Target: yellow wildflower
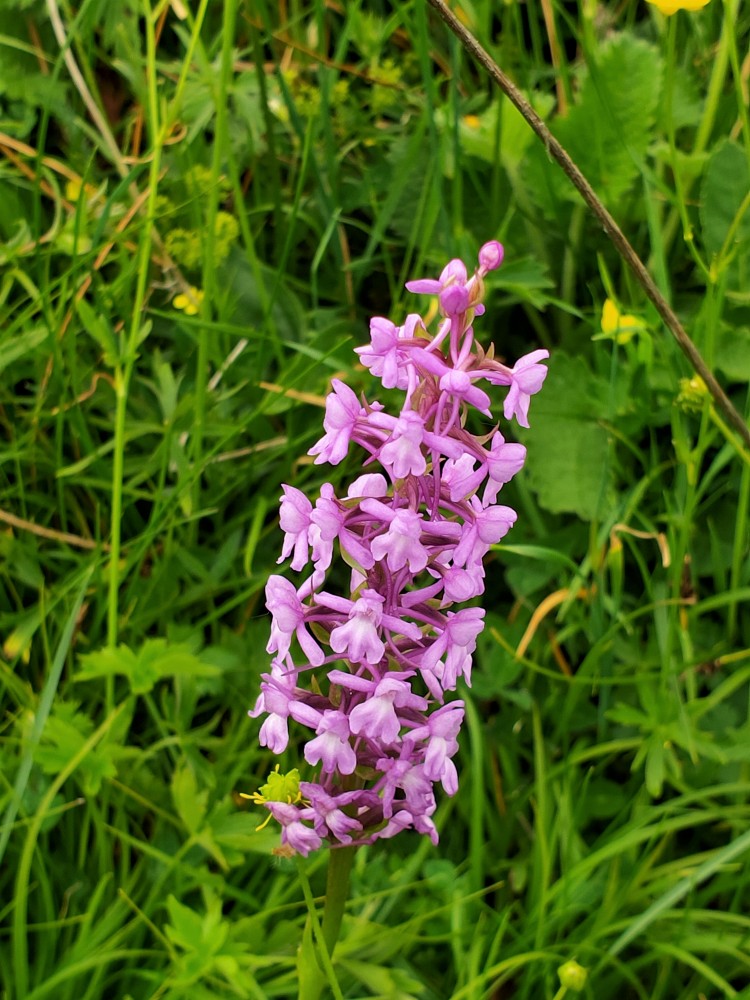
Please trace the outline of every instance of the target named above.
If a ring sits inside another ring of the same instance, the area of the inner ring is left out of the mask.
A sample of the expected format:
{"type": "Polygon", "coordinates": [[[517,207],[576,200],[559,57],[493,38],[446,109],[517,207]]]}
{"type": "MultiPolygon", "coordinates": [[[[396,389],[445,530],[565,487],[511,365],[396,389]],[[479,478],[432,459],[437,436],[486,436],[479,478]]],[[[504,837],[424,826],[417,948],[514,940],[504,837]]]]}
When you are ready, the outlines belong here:
{"type": "Polygon", "coordinates": [[[97,196],[98,192],[96,187],[88,183],[83,185],[81,178],[67,180],[65,188],[65,196],[67,200],[75,204],[80,198],[83,193],[87,201],[97,196]]]}
{"type": "Polygon", "coordinates": [[[711,0],[648,0],[646,1],[656,7],[664,16],[671,16],[679,10],[684,10],[693,12],[702,8],[708,4],[711,0]]]}
{"type": "Polygon", "coordinates": [[[25,634],[25,629],[17,629],[12,631],[5,641],[2,648],[3,655],[6,659],[10,660],[20,655],[24,664],[30,663],[30,655],[31,637],[25,634]]]}
{"type": "Polygon", "coordinates": [[[646,328],[643,320],[631,315],[621,313],[619,308],[609,297],[605,302],[602,310],[601,325],[602,335],[612,339],[621,345],[630,341],[635,333],[646,328]]]}
{"type": "Polygon", "coordinates": [[[172,301],[173,307],[183,312],[188,316],[193,316],[197,314],[204,296],[204,292],[191,285],[187,292],[178,294],[172,301]]]}

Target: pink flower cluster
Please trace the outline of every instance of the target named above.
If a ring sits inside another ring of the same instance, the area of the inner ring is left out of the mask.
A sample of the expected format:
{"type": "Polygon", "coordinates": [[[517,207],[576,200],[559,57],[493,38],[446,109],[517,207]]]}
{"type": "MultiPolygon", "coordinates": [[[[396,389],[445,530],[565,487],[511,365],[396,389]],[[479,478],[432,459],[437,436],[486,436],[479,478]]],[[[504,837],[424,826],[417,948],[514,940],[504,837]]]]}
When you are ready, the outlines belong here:
{"type": "Polygon", "coordinates": [[[409,291],[439,296],[438,329],[431,336],[420,316],[412,313],[400,328],[381,316],[371,319],[371,344],[357,349],[362,363],[388,388],[405,393],[400,413],[391,415],[377,402],[369,403],[337,379],[326,401],[324,435],[310,451],[317,463],[340,464],[354,443],[365,452],[364,465],[382,469],[361,474],[340,498],[327,483],[314,503],[294,487],[283,485],[279,520],[285,536],[280,562],[292,555],[291,569],[310,573],[298,588],[278,574],[270,577],[265,591],[272,622],[268,651],[274,656],[251,716],[265,715],[259,742],[280,755],[289,743],[288,719],[310,730],[303,757],[320,772],[314,781],[300,782],[298,801],[263,802],[282,827],[282,842],[305,856],[327,840],[332,846],[371,843],[412,827],[437,842],[434,784],[453,796],[458,784],[454,758],[465,703],[444,700],[461,679],[470,685],[473,654],[485,613],[480,607],[453,608],[484,593],[484,556],[515,524],[516,511],[496,502],[501,488],[523,467],[525,447],[507,441],[496,427],[480,439],[464,427],[468,406],[490,418],[492,401],[482,385],[506,386],[504,415],[526,426],[530,397],[542,387],[548,351],[537,349],[509,368],[476,345],[472,321],[483,314],[484,275],[502,264],[503,246],[493,241],[480,248],[478,267],[470,277],[462,261],[451,260],[438,279],[408,282],[409,291]],[[337,596],[323,586],[334,559],[343,560],[350,569],[350,596],[337,596]]]}

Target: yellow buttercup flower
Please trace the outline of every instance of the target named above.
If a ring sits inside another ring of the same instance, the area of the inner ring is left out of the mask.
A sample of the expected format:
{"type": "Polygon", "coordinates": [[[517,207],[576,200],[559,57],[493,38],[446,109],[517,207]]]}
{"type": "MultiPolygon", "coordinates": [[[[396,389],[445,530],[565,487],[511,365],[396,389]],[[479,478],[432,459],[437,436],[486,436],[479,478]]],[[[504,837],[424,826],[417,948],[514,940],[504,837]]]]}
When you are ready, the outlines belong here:
{"type": "Polygon", "coordinates": [[[656,7],[664,16],[671,16],[679,10],[684,10],[693,12],[702,8],[708,4],[711,0],[648,0],[646,1],[656,7]]]}
{"type": "Polygon", "coordinates": [[[173,299],[172,303],[173,307],[183,312],[188,316],[195,316],[199,311],[200,305],[204,297],[204,292],[191,285],[189,289],[186,293],[180,293],[173,299]]]}
{"type": "Polygon", "coordinates": [[[602,336],[615,340],[620,344],[624,344],[631,340],[634,334],[645,329],[644,321],[632,315],[621,313],[619,307],[610,299],[606,299],[602,311],[601,324],[602,336]]]}
{"type": "Polygon", "coordinates": [[[65,196],[69,202],[76,203],[79,199],[83,193],[87,201],[98,194],[96,187],[88,183],[84,185],[80,178],[68,180],[66,184],[65,191],[65,196]]]}

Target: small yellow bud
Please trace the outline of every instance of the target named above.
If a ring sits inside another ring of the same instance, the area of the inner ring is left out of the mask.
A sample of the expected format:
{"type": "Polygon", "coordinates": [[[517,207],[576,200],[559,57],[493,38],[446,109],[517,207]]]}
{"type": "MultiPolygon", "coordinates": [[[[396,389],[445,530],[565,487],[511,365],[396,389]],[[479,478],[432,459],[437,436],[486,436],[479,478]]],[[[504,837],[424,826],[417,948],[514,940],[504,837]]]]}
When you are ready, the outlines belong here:
{"type": "Polygon", "coordinates": [[[580,992],[584,989],[588,975],[588,970],[580,965],[577,961],[571,959],[558,968],[558,976],[563,987],[574,992],[580,992]]]}

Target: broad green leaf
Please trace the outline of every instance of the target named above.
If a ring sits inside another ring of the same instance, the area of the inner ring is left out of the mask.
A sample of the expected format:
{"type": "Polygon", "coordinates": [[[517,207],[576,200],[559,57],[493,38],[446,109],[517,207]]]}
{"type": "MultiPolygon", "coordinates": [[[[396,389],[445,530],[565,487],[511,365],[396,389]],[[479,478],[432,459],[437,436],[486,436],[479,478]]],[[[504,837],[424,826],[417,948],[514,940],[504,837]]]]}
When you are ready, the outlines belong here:
{"type": "Polygon", "coordinates": [[[119,353],[115,336],[107,319],[95,312],[86,300],[82,298],[75,305],[86,332],[94,339],[102,351],[105,363],[110,366],[114,365],[118,359],[119,353]]]}
{"type": "MultiPolygon", "coordinates": [[[[479,115],[470,114],[462,116],[458,122],[458,143],[462,155],[474,156],[488,163],[495,162],[496,136],[498,125],[498,104],[494,102],[479,115]]],[[[444,157],[443,168],[445,174],[451,179],[455,174],[454,139],[454,117],[446,109],[438,108],[435,115],[435,124],[444,139],[443,148],[444,157]]]]}
{"type": "Polygon", "coordinates": [[[568,117],[557,124],[557,134],[600,195],[612,205],[627,192],[640,173],[640,162],[647,152],[652,137],[661,84],[662,68],[661,56],[655,47],[627,33],[620,33],[602,45],[597,63],[582,83],[579,103],[573,107],[568,117]]]}
{"type": "Polygon", "coordinates": [[[530,414],[531,429],[522,435],[528,450],[526,472],[543,506],[550,511],[574,513],[586,521],[596,516],[602,496],[606,497],[610,485],[608,469],[608,435],[598,420],[609,414],[608,383],[591,372],[583,360],[557,352],[549,364],[549,373],[542,392],[532,400],[530,414]]]}
{"type": "MultiPolygon", "coordinates": [[[[250,332],[252,326],[261,331],[274,330],[280,338],[297,341],[307,326],[305,312],[299,299],[290,286],[285,276],[261,265],[259,271],[264,290],[260,290],[255,275],[238,249],[234,247],[220,271],[220,281],[230,291],[233,308],[229,319],[250,332]],[[270,318],[266,313],[270,308],[270,318]]],[[[266,347],[259,356],[257,378],[261,379],[265,375],[260,362],[265,365],[272,354],[266,347]]],[[[255,345],[262,344],[261,337],[256,333],[254,340],[255,345]]]]}
{"type": "MultiPolygon", "coordinates": [[[[522,164],[525,151],[530,144],[537,141],[529,125],[509,99],[503,99],[501,121],[501,157],[503,165],[511,177],[518,172],[522,164]]],[[[555,103],[554,95],[540,92],[533,92],[526,95],[536,112],[543,120],[549,116],[555,103]]]]}
{"type": "Polygon", "coordinates": [[[744,326],[734,327],[722,324],[718,333],[714,356],[714,363],[720,370],[730,378],[739,381],[746,382],[750,381],[750,327],[744,326]]]}
{"type": "Polygon", "coordinates": [[[413,995],[411,991],[420,991],[422,984],[406,972],[397,968],[388,968],[368,962],[360,961],[350,958],[346,958],[339,961],[341,966],[354,976],[370,990],[383,997],[391,997],[395,1000],[404,1000],[413,995]]]}
{"type": "Polygon", "coordinates": [[[138,656],[139,668],[149,673],[154,670],[159,678],[174,677],[199,677],[210,678],[218,676],[221,670],[212,664],[204,662],[185,644],[169,644],[164,639],[146,640],[138,656]]]}
{"type": "Polygon", "coordinates": [[[177,768],[173,774],[171,791],[176,810],[190,834],[195,834],[201,826],[206,812],[208,796],[208,790],[205,789],[199,792],[195,775],[189,765],[184,765],[177,768]]]}
{"type": "Polygon", "coordinates": [[[105,648],[81,657],[82,668],[75,677],[79,681],[115,675],[122,675],[128,678],[133,694],[148,693],[161,678],[182,676],[201,677],[214,677],[222,672],[216,666],[202,661],[185,644],[169,643],[163,638],[146,640],[137,654],[123,643],[115,649],[105,648]]]}
{"type": "MultiPolygon", "coordinates": [[[[34,760],[47,774],[55,774],[64,769],[79,752],[86,740],[94,730],[94,724],[90,717],[78,711],[78,706],[74,703],[57,700],[42,733],[42,742],[34,750],[34,760]]],[[[113,777],[118,773],[112,758],[118,749],[114,744],[100,743],[95,752],[88,754],[81,763],[76,773],[85,794],[94,796],[98,794],[104,779],[113,777]]]]}
{"type": "Polygon", "coordinates": [[[715,149],[708,162],[702,183],[700,215],[704,244],[709,255],[719,254],[730,232],[734,228],[734,235],[730,249],[750,239],[750,209],[746,204],[743,216],[738,217],[738,213],[750,189],[750,169],[746,155],[739,145],[727,139],[715,149]]]}
{"type": "MultiPolygon", "coordinates": [[[[671,109],[672,123],[675,130],[688,126],[697,126],[701,118],[705,101],[704,85],[697,82],[696,74],[681,66],[677,65],[674,69],[674,84],[671,96],[671,109]]],[[[665,86],[658,117],[661,122],[667,113],[666,103],[667,97],[665,86]]]]}
{"type": "Polygon", "coordinates": [[[658,731],[650,737],[645,766],[645,778],[647,790],[652,797],[658,798],[662,793],[665,776],[665,749],[663,737],[658,731]]]}
{"type": "MultiPolygon", "coordinates": [[[[495,99],[482,113],[462,115],[458,123],[458,142],[462,155],[473,156],[493,165],[497,158],[499,137],[499,152],[504,167],[510,174],[518,170],[527,147],[535,140],[533,131],[509,99],[500,97],[501,105],[495,99]]],[[[446,136],[448,141],[444,146],[445,161],[444,171],[451,178],[456,170],[453,161],[453,115],[438,107],[435,116],[437,130],[446,136]]],[[[526,95],[542,119],[548,116],[555,102],[553,95],[535,92],[526,95]]]]}
{"type": "Polygon", "coordinates": [[[210,890],[205,890],[206,908],[204,914],[186,906],[170,895],[167,901],[167,908],[171,922],[165,929],[167,937],[184,951],[174,961],[174,968],[178,982],[183,986],[202,981],[216,972],[230,982],[235,979],[238,971],[238,957],[246,953],[247,948],[244,943],[235,943],[228,940],[231,927],[230,922],[223,917],[221,899],[210,890]]]}
{"type": "MultiPolygon", "coordinates": [[[[654,46],[624,31],[602,43],[595,65],[582,78],[579,99],[565,118],[557,118],[550,126],[604,202],[612,206],[627,193],[639,176],[642,163],[652,141],[662,77],[662,58],[654,46]]],[[[560,199],[578,200],[578,194],[559,168],[551,163],[545,148],[534,146],[529,152],[526,175],[527,189],[551,218],[560,213],[560,199]]]]}
{"type": "Polygon", "coordinates": [[[279,841],[278,827],[270,825],[259,832],[257,828],[266,817],[258,811],[248,812],[238,811],[234,803],[229,800],[218,805],[211,813],[208,820],[213,844],[216,850],[220,850],[228,867],[236,866],[241,863],[247,853],[263,853],[270,855],[273,848],[277,846],[279,841]],[[259,842],[265,841],[265,848],[261,850],[259,842]]]}
{"type": "Polygon", "coordinates": [[[203,921],[201,916],[189,907],[179,902],[174,896],[170,895],[167,900],[167,908],[171,924],[166,926],[166,933],[171,941],[186,950],[199,950],[203,942],[203,921]]]}
{"type": "Polygon", "coordinates": [[[136,659],[134,654],[126,645],[122,644],[116,648],[105,648],[88,654],[84,654],[79,658],[83,668],[77,672],[75,680],[82,681],[119,674],[130,676],[134,673],[136,659]]]}
{"type": "Polygon", "coordinates": [[[611,709],[606,712],[606,717],[610,720],[625,726],[636,727],[647,731],[653,725],[650,717],[640,710],[634,707],[622,704],[611,709]]]}
{"type": "Polygon", "coordinates": [[[532,257],[514,259],[504,266],[493,281],[494,285],[502,294],[507,304],[509,295],[515,295],[522,301],[529,302],[534,308],[543,309],[549,301],[549,296],[544,292],[554,287],[554,283],[550,277],[546,265],[541,261],[532,257]]]}

